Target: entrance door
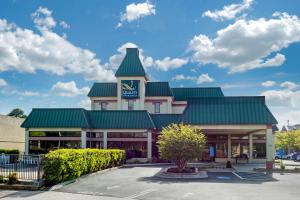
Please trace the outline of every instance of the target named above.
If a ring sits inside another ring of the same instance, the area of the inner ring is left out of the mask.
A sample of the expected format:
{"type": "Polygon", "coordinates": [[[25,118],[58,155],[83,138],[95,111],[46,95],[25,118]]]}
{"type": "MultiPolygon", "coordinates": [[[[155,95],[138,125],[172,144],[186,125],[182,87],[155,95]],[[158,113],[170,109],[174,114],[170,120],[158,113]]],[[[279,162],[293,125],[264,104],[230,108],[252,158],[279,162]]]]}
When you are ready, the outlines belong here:
{"type": "Polygon", "coordinates": [[[202,161],[214,161],[215,157],[215,151],[216,147],[215,149],[216,144],[214,143],[207,143],[202,154],[202,161]]]}

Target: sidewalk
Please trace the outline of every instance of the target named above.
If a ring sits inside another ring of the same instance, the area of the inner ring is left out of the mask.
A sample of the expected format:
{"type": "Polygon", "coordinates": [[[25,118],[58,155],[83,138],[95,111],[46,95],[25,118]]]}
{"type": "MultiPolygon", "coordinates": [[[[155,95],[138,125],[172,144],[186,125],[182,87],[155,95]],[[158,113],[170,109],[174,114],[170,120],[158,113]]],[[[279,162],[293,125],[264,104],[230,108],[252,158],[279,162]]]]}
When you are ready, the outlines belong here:
{"type": "Polygon", "coordinates": [[[130,200],[132,199],[124,198],[117,198],[113,197],[99,196],[99,194],[92,195],[82,194],[66,193],[62,192],[44,191],[9,191],[7,190],[3,191],[4,190],[0,191],[0,199],[9,200],[13,199],[14,200],[41,200],[45,199],[50,200],[97,200],[130,200]]]}
{"type": "Polygon", "coordinates": [[[241,172],[254,172],[254,168],[265,168],[266,165],[264,164],[233,164],[233,167],[236,171],[241,172]]]}

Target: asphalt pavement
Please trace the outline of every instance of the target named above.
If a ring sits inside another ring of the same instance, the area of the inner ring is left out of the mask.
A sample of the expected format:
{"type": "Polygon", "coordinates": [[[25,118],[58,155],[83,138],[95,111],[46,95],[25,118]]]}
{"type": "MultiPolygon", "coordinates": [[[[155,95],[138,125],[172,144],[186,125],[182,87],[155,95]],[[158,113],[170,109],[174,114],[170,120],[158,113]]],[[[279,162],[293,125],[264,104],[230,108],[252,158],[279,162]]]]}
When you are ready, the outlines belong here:
{"type": "Polygon", "coordinates": [[[274,173],[271,181],[260,180],[252,181],[239,179],[237,176],[230,172],[209,172],[207,179],[191,180],[165,179],[158,178],[153,176],[160,171],[162,167],[131,167],[129,168],[123,168],[112,170],[102,174],[98,174],[81,178],[76,182],[65,186],[56,191],[39,192],[9,191],[0,191],[0,196],[4,199],[22,199],[26,200],[47,199],[63,200],[74,199],[95,200],[93,199],[108,200],[130,199],[159,200],[177,200],[187,199],[192,200],[207,199],[214,200],[216,199],[229,200],[241,199],[245,200],[249,199],[254,200],[280,200],[284,199],[293,200],[299,199],[300,195],[300,174],[284,174],[274,173]]]}

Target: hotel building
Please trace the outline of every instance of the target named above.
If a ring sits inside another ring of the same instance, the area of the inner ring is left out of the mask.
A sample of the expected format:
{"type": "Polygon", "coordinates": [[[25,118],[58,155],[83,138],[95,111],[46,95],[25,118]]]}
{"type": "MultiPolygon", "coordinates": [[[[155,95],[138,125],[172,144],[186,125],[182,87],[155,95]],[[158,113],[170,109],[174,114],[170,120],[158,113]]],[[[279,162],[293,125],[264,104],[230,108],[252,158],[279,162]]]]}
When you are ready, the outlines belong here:
{"type": "Polygon", "coordinates": [[[247,156],[250,163],[266,162],[268,167],[272,166],[274,155],[274,135],[271,127],[278,123],[265,103],[265,96],[224,96],[220,87],[171,88],[168,82],[151,82],[148,77],[139,58],[139,52],[137,48],[128,48],[126,55],[115,74],[117,82],[94,83],[88,95],[91,101],[91,111],[80,108],[34,108],[22,125],[25,129],[25,145],[26,153],[44,153],[52,149],[61,148],[120,148],[126,150],[127,159],[138,159],[146,161],[159,156],[156,144],[157,137],[164,127],[172,123],[180,123],[189,124],[203,131],[207,137],[207,146],[202,155],[198,155],[200,160],[210,160],[212,156],[218,162],[235,161],[235,157],[247,156]]]}

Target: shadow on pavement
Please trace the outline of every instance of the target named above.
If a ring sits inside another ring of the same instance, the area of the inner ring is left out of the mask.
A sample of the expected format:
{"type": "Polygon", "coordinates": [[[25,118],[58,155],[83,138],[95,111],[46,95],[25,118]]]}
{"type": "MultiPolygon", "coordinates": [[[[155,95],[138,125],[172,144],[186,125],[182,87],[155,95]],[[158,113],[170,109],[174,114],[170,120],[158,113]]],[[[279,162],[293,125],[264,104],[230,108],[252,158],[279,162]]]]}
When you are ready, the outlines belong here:
{"type": "Polygon", "coordinates": [[[163,178],[155,176],[158,174],[158,173],[153,176],[149,177],[141,177],[136,180],[138,181],[152,183],[166,184],[179,183],[187,182],[210,183],[215,183],[244,184],[261,184],[267,182],[274,182],[278,181],[278,180],[272,177],[271,179],[265,180],[243,180],[237,177],[237,176],[230,172],[207,172],[208,176],[208,178],[194,179],[190,179],[184,178],[186,179],[174,178],[163,178]]]}

